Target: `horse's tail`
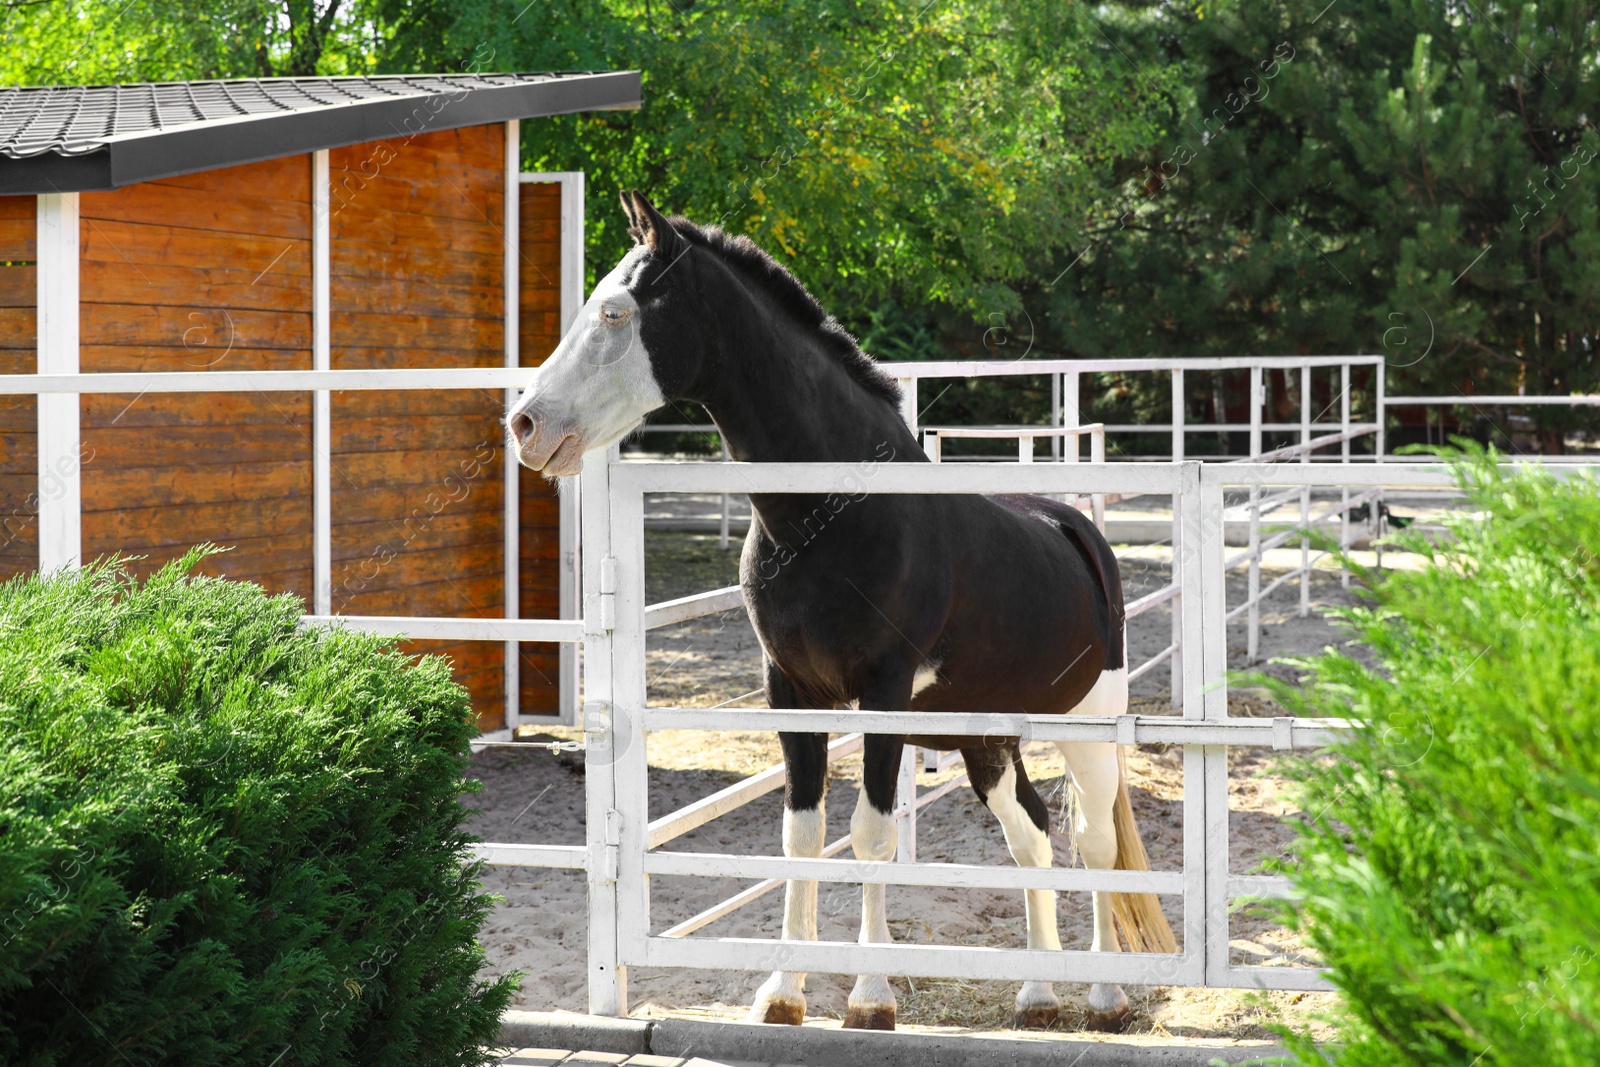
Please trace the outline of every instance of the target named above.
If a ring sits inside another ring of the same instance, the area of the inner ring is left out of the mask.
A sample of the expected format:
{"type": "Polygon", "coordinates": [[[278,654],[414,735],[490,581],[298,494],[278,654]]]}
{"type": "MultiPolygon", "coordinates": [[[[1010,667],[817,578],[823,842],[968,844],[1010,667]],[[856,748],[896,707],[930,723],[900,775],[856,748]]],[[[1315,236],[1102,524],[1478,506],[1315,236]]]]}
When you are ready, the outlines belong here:
{"type": "MultiPolygon", "coordinates": [[[[1151,893],[1113,893],[1111,897],[1112,913],[1129,951],[1163,953],[1176,953],[1178,949],[1174,935],[1161,909],[1158,897],[1151,893]]],[[[1127,783],[1126,759],[1119,748],[1119,783],[1113,809],[1113,821],[1117,844],[1115,870],[1150,870],[1149,862],[1132,809],[1127,783]]]]}

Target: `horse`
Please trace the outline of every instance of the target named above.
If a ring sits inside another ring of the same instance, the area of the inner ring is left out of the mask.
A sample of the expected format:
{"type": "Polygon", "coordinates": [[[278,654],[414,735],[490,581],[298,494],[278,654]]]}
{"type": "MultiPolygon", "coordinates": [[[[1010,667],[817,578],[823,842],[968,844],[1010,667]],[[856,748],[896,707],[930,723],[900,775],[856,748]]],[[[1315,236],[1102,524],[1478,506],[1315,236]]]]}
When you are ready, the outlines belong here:
{"type": "MultiPolygon", "coordinates": [[[[507,414],[508,443],[523,464],[550,477],[579,473],[585,454],[623,440],[652,412],[672,402],[696,401],[709,412],[734,460],[853,463],[864,473],[856,491],[822,495],[751,493],[753,519],[741,554],[740,578],[747,610],[762,649],[765,697],[770,708],[1123,714],[1129,704],[1123,596],[1117,561],[1104,537],[1077,508],[1039,496],[873,494],[862,490],[878,462],[929,462],[899,412],[899,387],[788,271],[747,238],[663,214],[635,190],[621,196],[634,246],[598,284],[570,329],[507,414]]],[[[864,738],[862,782],[850,825],[854,853],[861,860],[890,861],[896,852],[895,792],[904,744],[961,752],[972,788],[999,821],[1012,856],[1021,866],[1046,867],[1053,862],[1048,810],[1027,776],[1017,738],[868,735],[864,738]]],[[[1150,869],[1114,743],[1060,743],[1070,772],[1076,849],[1090,868],[1150,869]]],[[[781,732],[786,778],[782,841],[787,856],[818,857],[824,846],[827,733],[781,732]]],[[[1175,940],[1153,894],[1094,892],[1093,951],[1120,951],[1119,926],[1130,951],[1175,952],[1175,940]]],[[[805,1016],[804,973],[779,971],[763,982],[751,1010],[752,1022],[800,1024],[805,1016]]],[[[849,996],[846,1028],[894,1029],[897,1000],[886,976],[863,975],[849,996]]],[[[817,882],[797,879],[786,882],[783,939],[817,939],[817,882]]],[[[1053,891],[1025,890],[1028,948],[1060,950],[1053,891]]],[[[1119,1031],[1130,1017],[1126,993],[1114,983],[1093,983],[1087,996],[1090,1028],[1119,1031]]],[[[1055,1022],[1061,1003],[1049,983],[1028,981],[1016,995],[1016,1025],[1041,1028],[1055,1022]]],[[[863,885],[860,943],[890,943],[883,884],[863,885]]]]}

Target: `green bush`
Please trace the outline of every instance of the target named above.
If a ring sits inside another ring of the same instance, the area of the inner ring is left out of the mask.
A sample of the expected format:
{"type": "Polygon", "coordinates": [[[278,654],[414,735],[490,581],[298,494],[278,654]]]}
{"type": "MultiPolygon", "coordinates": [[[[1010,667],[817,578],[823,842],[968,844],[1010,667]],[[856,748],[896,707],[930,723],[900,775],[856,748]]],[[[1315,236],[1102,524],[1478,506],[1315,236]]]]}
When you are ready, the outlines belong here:
{"type": "Polygon", "coordinates": [[[473,725],[466,697],[441,659],[408,660],[385,639],[350,633],[297,631],[298,599],[269,596],[252,584],[189,576],[202,548],[138,585],[118,563],[0,585],[0,1062],[35,1065],[480,1064],[513,988],[509,980],[481,983],[476,933],[492,902],[480,892],[459,797],[473,725]]]}
{"type": "Polygon", "coordinates": [[[1426,570],[1390,573],[1374,583],[1374,605],[1345,613],[1355,635],[1377,654],[1373,670],[1335,652],[1305,662],[1306,687],[1275,686],[1280,697],[1298,713],[1349,716],[1361,724],[1335,760],[1297,762],[1305,809],[1313,814],[1286,869],[1304,897],[1284,912],[1323,956],[1344,995],[1335,1045],[1319,1052],[1303,1036],[1292,1040],[1299,1062],[1361,1067],[1403,1064],[1565,1067],[1600,1063],[1600,705],[1600,500],[1593,478],[1562,480],[1538,469],[1503,478],[1490,456],[1474,450],[1455,460],[1475,514],[1453,521],[1454,541],[1435,548],[1417,534],[1397,539],[1429,558],[1426,570]]]}

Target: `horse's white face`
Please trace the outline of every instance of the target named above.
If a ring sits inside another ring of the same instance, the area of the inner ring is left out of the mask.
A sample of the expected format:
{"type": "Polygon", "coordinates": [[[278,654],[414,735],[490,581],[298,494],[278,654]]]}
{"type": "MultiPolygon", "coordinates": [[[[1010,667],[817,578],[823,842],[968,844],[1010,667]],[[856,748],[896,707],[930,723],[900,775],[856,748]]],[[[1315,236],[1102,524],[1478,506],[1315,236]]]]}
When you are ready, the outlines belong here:
{"type": "Polygon", "coordinates": [[[602,279],[552,356],[536,370],[526,391],[508,414],[507,425],[513,437],[518,458],[524,465],[552,476],[578,474],[584,452],[612,445],[634,430],[650,412],[666,403],[640,330],[641,308],[628,287],[650,250],[641,244],[629,252],[612,272],[602,279]]]}

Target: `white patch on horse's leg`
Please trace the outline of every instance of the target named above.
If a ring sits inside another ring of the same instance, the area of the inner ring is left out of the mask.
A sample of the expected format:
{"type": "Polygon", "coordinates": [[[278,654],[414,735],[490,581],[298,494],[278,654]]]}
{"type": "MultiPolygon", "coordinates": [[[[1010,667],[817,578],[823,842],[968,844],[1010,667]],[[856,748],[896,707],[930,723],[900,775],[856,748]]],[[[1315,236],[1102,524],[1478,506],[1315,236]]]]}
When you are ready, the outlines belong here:
{"type": "MultiPolygon", "coordinates": [[[[1017,776],[1014,767],[1007,765],[999,781],[984,800],[1000,822],[1012,856],[1019,866],[1048,867],[1052,864],[1053,850],[1048,832],[1038,827],[1016,798],[1017,776]]],[[[1025,895],[1028,947],[1037,950],[1059,951],[1061,947],[1058,933],[1055,892],[1046,890],[1026,890],[1025,895]]],[[[1050,1025],[1058,1015],[1060,1002],[1049,982],[1030,982],[1023,984],[1017,996],[1015,1023],[1019,1028],[1035,1028],[1050,1025]]]]}
{"type": "Polygon", "coordinates": [[[941,680],[938,674],[940,664],[929,662],[919,667],[914,674],[912,693],[913,697],[925,689],[937,683],[941,680]]]}
{"type": "MultiPolygon", "coordinates": [[[[857,859],[873,861],[889,861],[894,858],[897,844],[897,833],[892,814],[880,812],[870,803],[863,785],[851,822],[853,851],[857,859]]],[[[893,1029],[896,1009],[896,996],[884,975],[861,975],[849,997],[845,1026],[850,1028],[893,1029]]],[[[887,922],[885,885],[881,883],[864,883],[862,889],[863,912],[859,942],[863,944],[888,943],[892,941],[887,922]]]]}
{"type": "MultiPolygon", "coordinates": [[[[776,971],[758,990],[749,1015],[751,1022],[803,1024],[806,1004],[804,993],[806,973],[776,971]]],[[[784,808],[783,844],[785,856],[817,859],[823,851],[825,832],[825,799],[815,809],[799,810],[784,808]]],[[[791,879],[786,882],[783,940],[816,940],[818,934],[817,881],[791,879]]]]}
{"type": "MultiPolygon", "coordinates": [[[[1079,854],[1088,868],[1111,869],[1115,864],[1117,848],[1113,811],[1120,773],[1115,744],[1108,743],[1064,743],[1057,743],[1069,766],[1078,815],[1073,830],[1079,854]]],[[[1088,994],[1089,1026],[1094,1029],[1121,1029],[1127,1021],[1128,1001],[1120,986],[1110,983],[1094,983],[1088,994]]],[[[1093,897],[1094,927],[1092,951],[1121,951],[1121,946],[1115,929],[1109,892],[1094,892],[1093,897]]]]}

